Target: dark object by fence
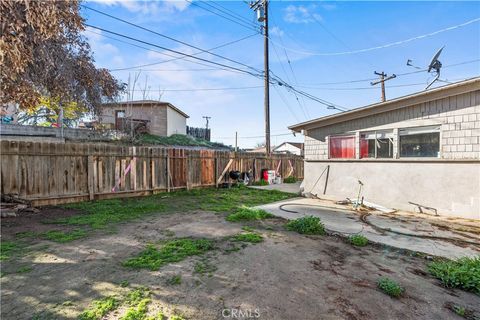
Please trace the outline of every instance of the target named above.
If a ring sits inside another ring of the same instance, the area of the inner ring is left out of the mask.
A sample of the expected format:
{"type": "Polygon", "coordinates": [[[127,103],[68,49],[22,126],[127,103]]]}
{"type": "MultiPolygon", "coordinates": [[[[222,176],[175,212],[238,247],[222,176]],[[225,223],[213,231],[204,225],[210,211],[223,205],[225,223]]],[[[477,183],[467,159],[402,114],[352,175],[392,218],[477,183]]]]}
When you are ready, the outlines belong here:
{"type": "Polygon", "coordinates": [[[195,138],[203,139],[209,141],[211,140],[211,129],[202,128],[198,128],[186,126],[186,131],[187,135],[191,136],[195,138]]]}

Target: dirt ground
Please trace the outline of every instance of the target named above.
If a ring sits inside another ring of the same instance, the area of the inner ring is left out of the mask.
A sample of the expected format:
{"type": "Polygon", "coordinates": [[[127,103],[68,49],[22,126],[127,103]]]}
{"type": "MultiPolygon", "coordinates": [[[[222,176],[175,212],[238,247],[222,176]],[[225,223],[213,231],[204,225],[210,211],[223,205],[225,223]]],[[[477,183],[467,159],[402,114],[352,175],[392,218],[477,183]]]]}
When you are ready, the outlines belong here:
{"type": "MultiPolygon", "coordinates": [[[[353,247],[341,238],[330,236],[306,236],[284,230],[284,220],[278,218],[246,223],[233,223],[225,221],[225,215],[199,211],[190,213],[179,213],[147,216],[141,220],[116,225],[113,232],[97,231],[90,237],[62,244],[40,239],[25,255],[2,262],[1,295],[1,319],[74,319],[96,299],[113,295],[123,295],[130,289],[142,286],[152,290],[152,301],[148,307],[150,315],[161,309],[168,315],[180,314],[186,319],[234,319],[240,309],[245,317],[241,318],[277,319],[463,319],[448,309],[448,305],[461,305],[480,315],[480,296],[460,290],[446,289],[426,272],[427,259],[384,247],[368,245],[362,248],[353,247]],[[143,250],[148,243],[180,237],[208,238],[217,240],[218,249],[161,267],[158,271],[134,270],[122,266],[122,262],[143,250]],[[264,241],[257,244],[247,244],[238,251],[229,251],[224,238],[240,233],[244,225],[251,226],[264,237],[264,241]],[[405,295],[398,299],[391,298],[377,289],[376,282],[382,276],[388,276],[405,287],[405,295]],[[199,260],[217,268],[209,274],[194,273],[194,266],[199,260]],[[168,279],[175,275],[181,275],[182,282],[177,285],[169,284],[168,279]],[[27,272],[15,272],[24,266],[32,268],[27,272]],[[119,285],[128,280],[128,287],[119,285]]],[[[58,216],[74,214],[50,207],[38,215],[27,215],[22,218],[2,219],[2,238],[7,238],[20,231],[20,225],[27,223],[33,231],[43,227],[38,222],[40,215],[58,216]]],[[[119,319],[126,310],[121,308],[106,315],[105,319],[119,319]]]]}

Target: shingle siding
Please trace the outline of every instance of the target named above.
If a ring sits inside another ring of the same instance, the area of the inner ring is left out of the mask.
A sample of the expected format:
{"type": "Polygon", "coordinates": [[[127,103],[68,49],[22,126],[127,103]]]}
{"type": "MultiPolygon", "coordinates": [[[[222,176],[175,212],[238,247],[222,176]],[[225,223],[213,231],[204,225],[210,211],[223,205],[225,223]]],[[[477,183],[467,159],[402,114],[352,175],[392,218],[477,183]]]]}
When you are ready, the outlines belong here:
{"type": "MultiPolygon", "coordinates": [[[[419,104],[396,110],[358,119],[343,122],[315,129],[308,130],[305,137],[305,160],[323,160],[328,159],[328,141],[327,136],[332,135],[350,133],[357,136],[356,142],[358,147],[358,132],[374,130],[381,126],[392,129],[430,125],[441,125],[440,139],[441,153],[441,158],[448,159],[480,159],[480,89],[471,92],[419,104]]],[[[394,149],[398,150],[398,139],[394,137],[394,149]]]]}

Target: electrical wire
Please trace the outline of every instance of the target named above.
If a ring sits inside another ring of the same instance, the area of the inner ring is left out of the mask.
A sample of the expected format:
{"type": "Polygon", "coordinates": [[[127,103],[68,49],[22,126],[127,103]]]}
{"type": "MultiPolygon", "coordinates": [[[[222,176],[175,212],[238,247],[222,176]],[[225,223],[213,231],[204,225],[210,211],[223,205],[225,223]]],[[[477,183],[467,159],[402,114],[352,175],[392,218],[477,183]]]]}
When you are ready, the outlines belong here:
{"type": "Polygon", "coordinates": [[[118,17],[109,14],[99,10],[91,8],[85,5],[80,5],[87,9],[121,22],[137,28],[151,33],[164,38],[198,50],[202,53],[204,52],[219,58],[227,60],[227,61],[235,63],[253,70],[256,72],[259,72],[259,70],[252,67],[243,63],[215,53],[205,49],[200,48],[194,45],[192,45],[186,42],[161,33],[145,27],[139,25],[118,17]]]}
{"type": "MultiPolygon", "coordinates": [[[[401,45],[413,41],[421,39],[430,37],[444,32],[449,31],[469,25],[476,22],[480,22],[480,18],[476,18],[457,25],[449,27],[426,34],[414,37],[407,39],[386,44],[378,46],[367,48],[355,50],[340,52],[325,52],[325,53],[309,51],[304,51],[286,47],[281,46],[287,50],[293,52],[306,55],[319,56],[336,56],[354,54],[367,52],[371,51],[401,45]]],[[[282,45],[276,44],[280,46],[282,45]]]]}
{"type": "Polygon", "coordinates": [[[136,92],[145,92],[143,91],[152,92],[157,92],[157,91],[161,92],[165,91],[166,92],[183,92],[183,91],[187,92],[202,91],[213,91],[234,90],[238,90],[253,89],[264,88],[264,86],[247,86],[243,87],[230,87],[208,88],[198,88],[176,89],[148,89],[144,90],[140,89],[131,90],[127,90],[125,91],[136,92]]]}
{"type": "Polygon", "coordinates": [[[208,6],[229,16],[235,19],[240,22],[244,23],[251,26],[252,28],[256,28],[256,25],[251,23],[251,21],[249,21],[245,18],[241,17],[241,16],[236,14],[232,14],[223,9],[224,8],[220,6],[216,3],[215,2],[211,3],[205,1],[199,0],[197,1],[208,6]]]}

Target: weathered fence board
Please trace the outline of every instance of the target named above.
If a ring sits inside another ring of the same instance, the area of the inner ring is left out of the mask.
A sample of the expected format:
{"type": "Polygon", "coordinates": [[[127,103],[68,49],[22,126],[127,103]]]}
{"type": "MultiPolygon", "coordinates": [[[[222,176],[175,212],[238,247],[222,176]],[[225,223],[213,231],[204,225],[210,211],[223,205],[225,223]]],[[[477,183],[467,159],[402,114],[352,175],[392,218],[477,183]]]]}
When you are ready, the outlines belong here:
{"type": "Polygon", "coordinates": [[[218,179],[231,159],[232,164],[228,171],[235,170],[248,173],[256,180],[261,179],[261,169],[277,170],[282,177],[292,175],[303,180],[303,158],[293,155],[275,154],[269,157],[262,154],[209,150],[197,150],[157,147],[120,146],[101,143],[62,143],[15,141],[1,140],[0,178],[1,182],[0,189],[2,193],[17,195],[21,198],[31,200],[34,205],[56,204],[96,199],[146,195],[157,192],[211,186],[215,186],[218,179]]]}

